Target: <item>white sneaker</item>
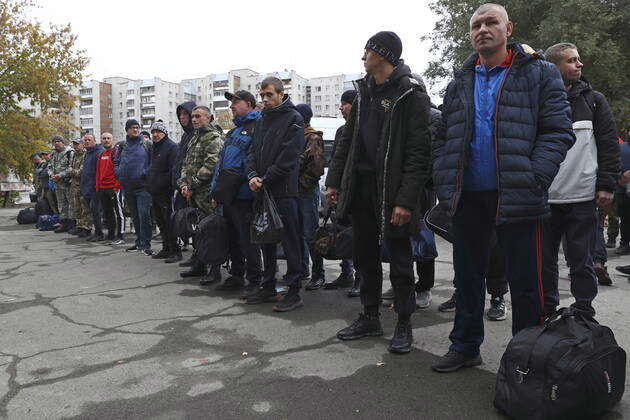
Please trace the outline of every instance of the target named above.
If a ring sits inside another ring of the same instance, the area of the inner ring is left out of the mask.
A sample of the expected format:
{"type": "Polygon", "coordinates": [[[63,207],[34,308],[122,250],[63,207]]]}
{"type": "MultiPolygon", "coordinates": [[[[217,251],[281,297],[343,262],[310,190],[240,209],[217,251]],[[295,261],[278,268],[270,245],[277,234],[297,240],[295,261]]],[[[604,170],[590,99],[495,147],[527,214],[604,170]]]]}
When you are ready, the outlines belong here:
{"type": "Polygon", "coordinates": [[[417,308],[421,309],[425,309],[429,307],[431,303],[432,299],[430,290],[428,291],[420,292],[416,294],[416,304],[417,308]]]}

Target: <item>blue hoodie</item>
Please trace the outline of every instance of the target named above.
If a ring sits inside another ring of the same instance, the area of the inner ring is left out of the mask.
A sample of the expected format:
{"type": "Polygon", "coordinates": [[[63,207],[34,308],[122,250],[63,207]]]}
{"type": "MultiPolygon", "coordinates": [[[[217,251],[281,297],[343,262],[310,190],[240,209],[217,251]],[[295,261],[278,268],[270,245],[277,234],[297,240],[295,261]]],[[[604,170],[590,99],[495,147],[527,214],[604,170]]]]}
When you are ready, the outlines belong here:
{"type": "Polygon", "coordinates": [[[118,157],[115,161],[115,167],[114,172],[121,185],[124,190],[133,190],[145,188],[147,174],[150,166],[151,148],[150,143],[147,148],[143,143],[143,137],[139,136],[134,138],[127,136],[127,140],[119,145],[118,157]],[[120,149],[124,144],[124,150],[120,149]]]}
{"type": "Polygon", "coordinates": [[[99,154],[105,150],[101,144],[97,144],[91,149],[87,149],[86,152],[83,163],[83,167],[80,184],[80,192],[83,197],[90,197],[95,193],[96,173],[96,167],[99,154]]]}
{"type": "Polygon", "coordinates": [[[251,143],[253,130],[256,121],[261,115],[260,111],[253,110],[243,117],[235,117],[233,121],[236,127],[229,131],[225,139],[219,155],[219,160],[216,166],[209,192],[211,195],[216,187],[216,182],[220,169],[225,168],[239,168],[239,171],[243,178],[243,182],[235,199],[249,200],[253,198],[252,194],[248,186],[245,168],[247,157],[251,143]]]}

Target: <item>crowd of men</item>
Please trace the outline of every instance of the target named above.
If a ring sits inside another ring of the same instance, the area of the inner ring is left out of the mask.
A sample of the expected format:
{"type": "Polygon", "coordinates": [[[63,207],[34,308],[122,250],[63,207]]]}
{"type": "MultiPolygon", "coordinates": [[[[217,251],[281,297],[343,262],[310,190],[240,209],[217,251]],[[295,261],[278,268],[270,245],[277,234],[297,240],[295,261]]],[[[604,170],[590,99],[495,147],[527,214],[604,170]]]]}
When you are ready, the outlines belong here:
{"type": "Polygon", "coordinates": [[[611,231],[606,245],[602,222],[615,200],[621,223],[620,254],[630,253],[630,202],[625,185],[630,181],[630,148],[625,142],[621,147],[611,111],[603,95],[594,90],[583,75],[578,46],[568,43],[553,44],[545,52],[508,40],[514,29],[503,6],[485,3],[470,18],[470,40],[475,52],[456,70],[439,111],[433,106],[421,81],[401,59],[402,42],[394,32],[379,32],[367,41],[362,59],[367,75],[342,95],[340,110],[347,123],[338,129],[325,183],[327,203],[335,208],[339,223],[353,226],[353,259],[341,261],[341,275],[326,283],[323,259],[310,243],[320,222],[320,180],[326,166],[322,133],[309,125],[313,114],[308,104],[293,105],[280,80],[269,76],[260,83],[260,103],[250,91],[226,93],[235,126],[225,133],[206,106],[185,102],[176,109],[184,134],[177,144],[170,138],[167,126],[158,120],[144,136],[136,119],[126,121],[126,139],[116,142],[110,133],[102,133],[100,145],[91,133],[73,141],[69,150],[60,135],[52,138],[53,151],[34,158],[38,199],[47,200],[61,219],[55,232],[68,232],[91,241],[108,241],[113,245],[124,244],[125,214],[130,214],[136,241],[126,249],[187,268],[181,277],[199,277],[201,285],[217,284],[217,290],[240,291],[246,304],[272,303],[274,311],[287,312],[303,306],[301,290],[350,288],[348,297],[360,296],[363,310],[353,323],[336,334],[341,341],[384,335],[379,316],[383,300],[391,301],[398,318],[388,350],[395,353],[409,353],[413,342],[411,316],[417,308],[429,308],[434,280],[436,253],[415,254],[413,242],[424,227],[422,218],[437,202],[452,219],[455,294],[438,309],[456,312],[449,351],[432,365],[434,371],[447,372],[481,364],[479,350],[484,338],[483,316],[486,291],[492,296],[488,319],[506,319],[504,294],[511,292],[513,333],[538,324],[558,307],[558,252],[562,243],[569,268],[574,308],[592,316],[598,285],[612,284],[606,269],[606,246],[616,246],[611,231]],[[220,266],[207,266],[199,259],[196,238],[178,237],[172,228],[174,211],[195,207],[207,216],[222,212],[229,230],[230,277],[222,279],[220,266]],[[255,244],[250,237],[250,224],[263,192],[273,197],[283,223],[281,242],[287,270],[278,280],[278,244],[255,244]],[[392,289],[383,293],[382,249],[387,249],[392,289]],[[163,247],[155,254],[151,246],[154,224],[159,228],[163,247]],[[193,250],[188,261],[180,261],[191,239],[193,250]],[[277,281],[285,284],[285,293],[278,293],[277,281]]]}

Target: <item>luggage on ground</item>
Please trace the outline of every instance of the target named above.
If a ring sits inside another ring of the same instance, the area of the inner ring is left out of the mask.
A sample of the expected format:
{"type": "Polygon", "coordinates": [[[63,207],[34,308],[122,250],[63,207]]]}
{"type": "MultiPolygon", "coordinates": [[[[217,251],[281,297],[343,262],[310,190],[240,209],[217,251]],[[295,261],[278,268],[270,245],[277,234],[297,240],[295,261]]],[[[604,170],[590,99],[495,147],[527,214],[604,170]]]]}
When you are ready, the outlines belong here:
{"type": "Polygon", "coordinates": [[[37,222],[37,216],[36,212],[34,208],[27,208],[20,210],[18,214],[17,219],[18,224],[33,224],[37,222]]]}
{"type": "Polygon", "coordinates": [[[219,214],[213,214],[202,219],[198,227],[195,237],[195,243],[198,257],[201,262],[208,265],[214,266],[222,264],[228,260],[229,254],[229,246],[228,229],[225,217],[219,214]]]}
{"type": "Polygon", "coordinates": [[[49,231],[54,230],[56,225],[60,223],[59,215],[55,214],[50,215],[42,215],[37,218],[37,223],[36,227],[41,231],[49,231]]]}
{"type": "Polygon", "coordinates": [[[513,419],[533,420],[544,419],[594,419],[618,403],[624,392],[626,372],[626,353],[617,343],[611,329],[599,324],[590,316],[572,308],[563,308],[546,319],[544,325],[528,328],[519,332],[510,342],[502,358],[497,378],[494,405],[513,419]]]}
{"type": "Polygon", "coordinates": [[[352,227],[345,227],[338,224],[334,208],[330,207],[321,224],[315,232],[313,238],[311,245],[317,254],[328,260],[352,259],[353,234],[352,227]]]}

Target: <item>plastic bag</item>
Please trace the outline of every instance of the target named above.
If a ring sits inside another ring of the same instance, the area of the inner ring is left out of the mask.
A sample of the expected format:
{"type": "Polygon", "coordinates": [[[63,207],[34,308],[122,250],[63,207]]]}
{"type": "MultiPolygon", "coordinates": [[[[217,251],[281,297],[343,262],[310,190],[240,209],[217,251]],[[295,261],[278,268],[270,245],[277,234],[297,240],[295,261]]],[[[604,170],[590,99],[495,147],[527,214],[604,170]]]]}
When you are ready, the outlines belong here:
{"type": "Polygon", "coordinates": [[[281,217],[274,199],[269,193],[264,185],[261,190],[261,197],[255,202],[254,215],[250,229],[251,239],[251,243],[266,244],[273,244],[281,242],[282,234],[284,226],[281,217]]]}

